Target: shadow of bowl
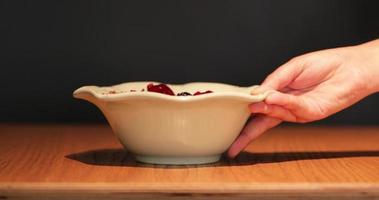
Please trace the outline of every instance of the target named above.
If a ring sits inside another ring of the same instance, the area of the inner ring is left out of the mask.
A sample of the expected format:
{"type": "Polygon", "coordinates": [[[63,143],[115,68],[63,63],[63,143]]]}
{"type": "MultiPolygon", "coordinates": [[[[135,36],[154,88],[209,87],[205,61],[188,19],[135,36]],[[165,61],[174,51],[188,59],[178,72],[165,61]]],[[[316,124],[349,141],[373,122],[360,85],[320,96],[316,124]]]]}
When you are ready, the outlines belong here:
{"type": "Polygon", "coordinates": [[[239,166],[265,163],[273,163],[303,160],[328,159],[354,157],[379,157],[379,151],[339,151],[317,152],[262,152],[264,153],[244,152],[240,153],[236,158],[232,159],[225,157],[225,156],[218,162],[210,164],[194,165],[167,165],[149,164],[141,163],[135,160],[132,154],[123,149],[99,149],[97,150],[93,150],[66,155],[66,158],[90,165],[103,166],[129,166],[136,167],[159,168],[178,168],[201,167],[239,166]]]}

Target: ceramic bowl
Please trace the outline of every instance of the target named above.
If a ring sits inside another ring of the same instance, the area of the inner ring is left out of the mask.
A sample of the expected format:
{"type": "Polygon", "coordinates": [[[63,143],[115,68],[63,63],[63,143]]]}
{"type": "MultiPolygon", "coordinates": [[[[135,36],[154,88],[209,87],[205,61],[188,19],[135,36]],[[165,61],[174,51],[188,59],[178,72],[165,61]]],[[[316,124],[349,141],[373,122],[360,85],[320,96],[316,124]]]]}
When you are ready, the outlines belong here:
{"type": "Polygon", "coordinates": [[[239,134],[250,115],[248,108],[248,104],[263,101],[267,94],[250,94],[257,86],[241,87],[218,83],[197,82],[179,85],[167,84],[176,94],[184,91],[192,93],[199,91],[211,90],[213,93],[194,96],[173,96],[152,92],[147,92],[146,88],[149,83],[157,84],[157,82],[131,82],[107,87],[85,86],[78,89],[73,93],[74,97],[86,100],[96,105],[104,114],[115,134],[127,150],[132,153],[138,161],[147,163],[160,164],[199,164],[217,162],[222,153],[226,151],[239,134]]]}

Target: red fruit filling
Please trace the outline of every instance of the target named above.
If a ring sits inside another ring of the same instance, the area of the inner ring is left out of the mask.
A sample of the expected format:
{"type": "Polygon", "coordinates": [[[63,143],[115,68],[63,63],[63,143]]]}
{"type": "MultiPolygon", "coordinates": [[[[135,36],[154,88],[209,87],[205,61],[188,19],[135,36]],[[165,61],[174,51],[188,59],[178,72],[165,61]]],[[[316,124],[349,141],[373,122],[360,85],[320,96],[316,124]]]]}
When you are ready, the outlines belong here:
{"type": "MultiPolygon", "coordinates": [[[[160,84],[154,85],[153,83],[149,83],[147,86],[147,91],[152,92],[160,93],[173,96],[194,96],[211,93],[213,93],[213,91],[208,90],[203,92],[199,91],[196,92],[192,95],[191,93],[187,92],[181,92],[175,95],[175,93],[165,84],[160,84]]],[[[112,90],[101,94],[114,94],[127,92],[129,91],[121,91],[117,92],[114,90],[112,90]]],[[[137,90],[131,89],[130,88],[129,92],[137,92],[137,90]]],[[[145,90],[146,89],[141,89],[141,92],[144,92],[145,90]]]]}
{"type": "Polygon", "coordinates": [[[153,92],[165,94],[175,96],[174,92],[166,85],[164,84],[153,85],[155,84],[151,83],[147,85],[147,90],[151,92],[153,92]]]}
{"type": "Polygon", "coordinates": [[[212,91],[208,90],[204,92],[202,92],[198,91],[194,93],[194,96],[205,94],[212,93],[212,91]]]}
{"type": "MultiPolygon", "coordinates": [[[[155,85],[152,83],[151,83],[147,85],[147,91],[160,93],[170,95],[175,96],[175,95],[173,91],[165,84],[159,84],[155,85]]],[[[193,94],[195,96],[205,94],[212,93],[212,91],[208,90],[204,92],[202,92],[198,91],[193,94]]],[[[192,94],[188,92],[180,92],[182,93],[178,93],[176,96],[192,96],[192,94]]]]}

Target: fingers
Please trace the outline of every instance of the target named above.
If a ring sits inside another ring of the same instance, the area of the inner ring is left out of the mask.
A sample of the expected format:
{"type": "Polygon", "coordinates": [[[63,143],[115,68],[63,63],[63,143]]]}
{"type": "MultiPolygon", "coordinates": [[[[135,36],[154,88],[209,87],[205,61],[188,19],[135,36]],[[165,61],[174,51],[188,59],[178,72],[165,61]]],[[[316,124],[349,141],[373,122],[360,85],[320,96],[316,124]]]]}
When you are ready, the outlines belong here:
{"type": "Polygon", "coordinates": [[[262,114],[264,114],[271,117],[279,119],[283,121],[294,122],[296,122],[296,116],[294,115],[288,110],[280,106],[275,105],[271,105],[263,102],[259,102],[261,103],[256,103],[252,104],[249,106],[251,113],[262,114]]]}
{"type": "Polygon", "coordinates": [[[271,91],[267,96],[264,102],[254,103],[249,106],[251,113],[262,114],[285,121],[303,123],[315,120],[317,118],[321,118],[316,116],[323,116],[323,115],[319,108],[305,99],[307,98],[305,97],[298,96],[290,93],[288,94],[276,91],[271,91]]]}
{"type": "Polygon", "coordinates": [[[290,84],[303,70],[303,65],[301,60],[297,59],[293,59],[278,68],[266,78],[262,84],[262,86],[271,88],[276,90],[280,90],[284,88],[290,84]]]}
{"type": "Polygon", "coordinates": [[[240,135],[234,142],[231,146],[228,151],[228,156],[232,158],[234,157],[246,147],[252,140],[256,138],[267,130],[271,128],[276,126],[281,123],[281,120],[274,118],[268,116],[258,115],[249,122],[242,131],[240,135]]]}
{"type": "Polygon", "coordinates": [[[271,91],[273,92],[269,93],[264,101],[267,104],[271,105],[275,105],[283,107],[286,109],[294,111],[295,110],[297,110],[303,106],[303,103],[301,97],[293,95],[294,94],[288,94],[276,91],[271,91]]]}
{"type": "Polygon", "coordinates": [[[306,112],[308,107],[304,101],[302,97],[291,94],[288,94],[276,91],[271,91],[267,96],[264,102],[256,103],[250,105],[249,108],[252,113],[259,113],[263,114],[286,121],[291,122],[304,122],[305,119],[302,117],[306,112]]]}
{"type": "Polygon", "coordinates": [[[234,157],[248,145],[252,140],[256,138],[267,130],[278,125],[283,121],[289,121],[294,122],[297,120],[295,115],[290,111],[298,108],[301,102],[300,98],[290,94],[285,94],[278,91],[284,91],[289,89],[289,85],[302,73],[304,66],[300,59],[294,59],[281,66],[268,76],[261,85],[262,86],[251,92],[253,93],[262,93],[267,91],[271,91],[266,98],[264,102],[253,104],[249,106],[252,113],[259,113],[265,115],[260,115],[252,119],[245,127],[238,138],[236,140],[231,146],[228,151],[228,157],[234,157]],[[278,90],[273,92],[271,89],[278,90]]]}

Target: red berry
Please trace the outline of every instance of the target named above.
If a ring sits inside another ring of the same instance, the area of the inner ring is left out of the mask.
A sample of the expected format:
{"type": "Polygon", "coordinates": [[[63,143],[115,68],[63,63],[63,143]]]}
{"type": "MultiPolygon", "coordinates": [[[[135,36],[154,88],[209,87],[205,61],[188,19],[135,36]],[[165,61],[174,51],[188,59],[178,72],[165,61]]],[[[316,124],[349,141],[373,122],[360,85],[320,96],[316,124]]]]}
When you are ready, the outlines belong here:
{"type": "Polygon", "coordinates": [[[149,91],[149,89],[154,87],[154,84],[153,83],[149,83],[147,86],[147,90],[149,91]]]}
{"type": "Polygon", "coordinates": [[[212,91],[208,90],[204,92],[202,92],[198,91],[194,93],[195,96],[205,94],[212,93],[212,91]]]}
{"type": "Polygon", "coordinates": [[[151,83],[147,85],[147,90],[151,92],[153,92],[165,94],[174,96],[175,95],[174,93],[167,85],[163,84],[153,85],[155,84],[151,83]]]}

